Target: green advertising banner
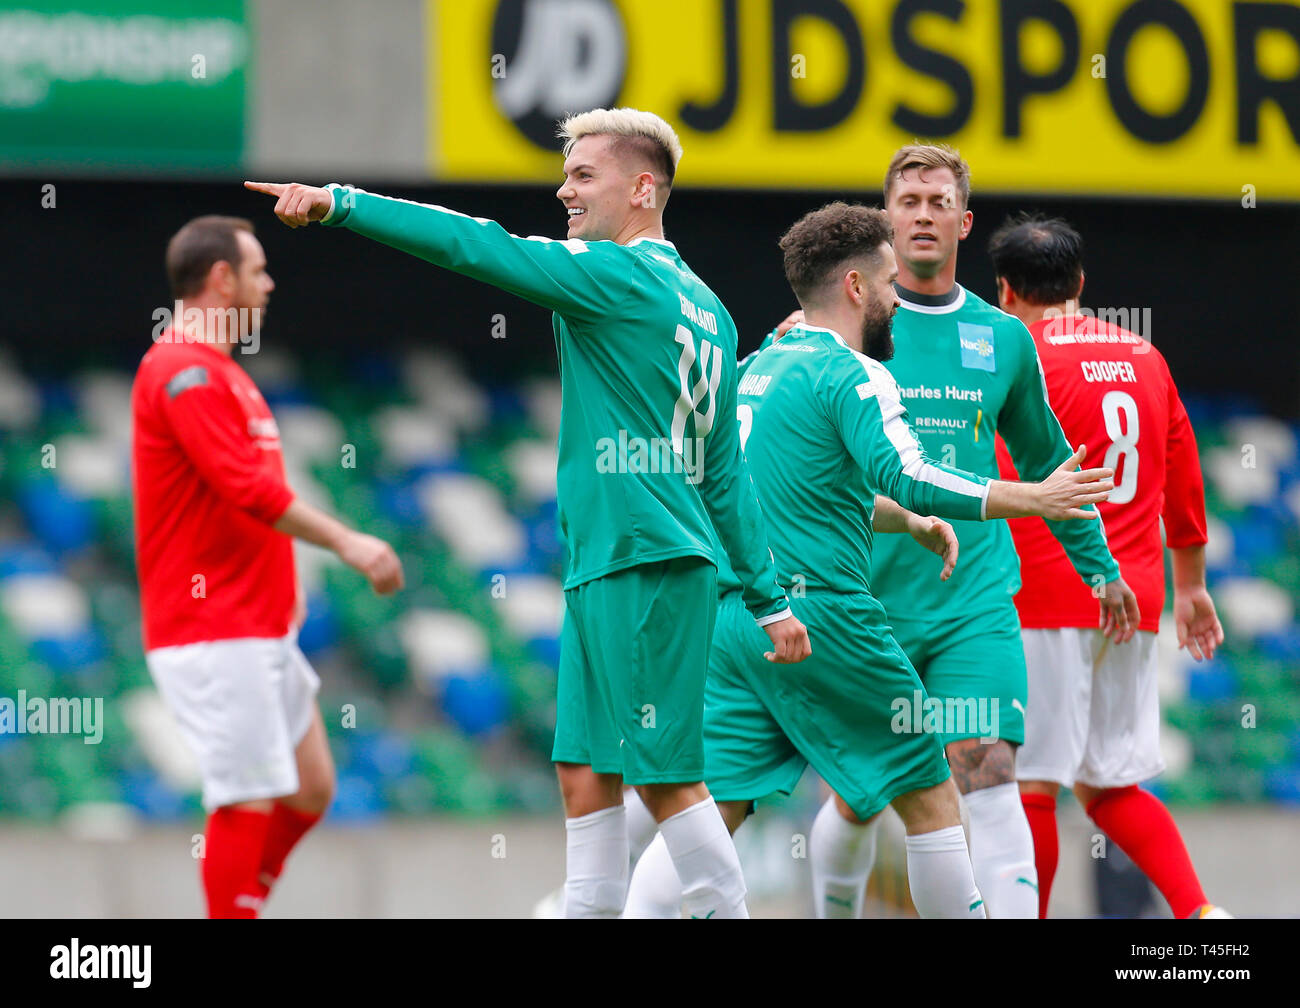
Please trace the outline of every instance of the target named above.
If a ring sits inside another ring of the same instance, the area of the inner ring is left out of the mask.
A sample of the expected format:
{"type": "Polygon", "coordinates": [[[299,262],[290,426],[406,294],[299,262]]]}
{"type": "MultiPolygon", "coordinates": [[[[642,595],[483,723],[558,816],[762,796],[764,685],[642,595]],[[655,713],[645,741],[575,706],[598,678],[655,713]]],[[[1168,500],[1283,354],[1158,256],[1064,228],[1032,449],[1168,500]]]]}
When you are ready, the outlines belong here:
{"type": "Polygon", "coordinates": [[[10,173],[41,168],[65,171],[229,171],[237,168],[243,154],[245,91],[252,51],[243,0],[33,0],[24,4],[0,9],[0,168],[10,173]]]}

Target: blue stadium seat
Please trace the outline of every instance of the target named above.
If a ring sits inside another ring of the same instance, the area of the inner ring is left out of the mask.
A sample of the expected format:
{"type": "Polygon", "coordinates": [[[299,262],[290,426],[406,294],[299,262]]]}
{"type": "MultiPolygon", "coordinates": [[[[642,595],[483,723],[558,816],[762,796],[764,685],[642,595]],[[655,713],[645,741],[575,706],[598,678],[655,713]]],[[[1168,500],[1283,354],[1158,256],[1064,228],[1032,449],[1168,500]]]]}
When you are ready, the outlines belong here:
{"type": "Polygon", "coordinates": [[[383,797],[375,782],[361,775],[353,773],[341,773],[338,778],[335,796],[326,816],[331,823],[362,823],[376,821],[382,817],[384,810],[383,797]]]}
{"type": "Polygon", "coordinates": [[[1280,631],[1260,635],[1257,639],[1257,644],[1264,655],[1273,660],[1295,664],[1300,664],[1300,625],[1294,624],[1280,631]]]}
{"type": "Polygon", "coordinates": [[[553,669],[558,669],[560,654],[560,639],[556,637],[539,637],[528,641],[528,646],[533,654],[553,669]]]}
{"type": "Polygon", "coordinates": [[[1220,655],[1209,661],[1192,665],[1188,670],[1187,695],[1189,700],[1207,704],[1233,699],[1237,695],[1238,683],[1238,676],[1234,667],[1227,657],[1220,655]]]}
{"type": "Polygon", "coordinates": [[[68,635],[56,638],[37,638],[30,643],[31,652],[37,659],[46,663],[56,672],[72,672],[88,669],[107,655],[103,640],[96,627],[89,624],[68,635]]]}
{"type": "Polygon", "coordinates": [[[187,796],[175,790],[150,768],[145,767],[125,771],[118,778],[122,800],[133,807],[144,817],[152,821],[171,822],[182,820],[192,815],[198,804],[197,797],[187,796]]]}
{"type": "Polygon", "coordinates": [[[500,727],[509,716],[508,693],[494,670],[486,669],[478,675],[455,675],[447,677],[443,683],[442,707],[449,718],[466,734],[472,737],[483,736],[500,727]]]}
{"type": "Polygon", "coordinates": [[[424,516],[414,489],[414,479],[379,478],[373,484],[377,502],[383,515],[402,526],[409,528],[421,528],[424,523],[424,516]]]}
{"type": "Polygon", "coordinates": [[[415,771],[416,764],[414,747],[408,738],[391,732],[379,731],[356,735],[353,739],[351,758],[348,769],[371,780],[387,780],[401,778],[415,771]]]}
{"type": "Polygon", "coordinates": [[[307,619],[299,631],[298,642],[300,648],[309,655],[337,645],[340,639],[340,632],[337,619],[331,602],[328,595],[321,593],[308,595],[308,608],[307,619]]]}
{"type": "Polygon", "coordinates": [[[79,551],[93,542],[95,535],[95,516],[91,503],[72,494],[50,479],[34,479],[25,483],[18,491],[18,503],[27,526],[46,547],[56,554],[79,551]]]}
{"type": "Polygon", "coordinates": [[[1270,799],[1290,805],[1300,805],[1300,760],[1287,765],[1271,769],[1265,773],[1264,789],[1266,794],[1270,799]]]}
{"type": "Polygon", "coordinates": [[[19,574],[50,574],[56,572],[57,566],[49,553],[32,541],[21,541],[0,544],[0,580],[19,574]]]}
{"type": "Polygon", "coordinates": [[[1280,553],[1284,545],[1282,526],[1277,516],[1269,508],[1251,507],[1242,515],[1228,521],[1232,530],[1235,556],[1237,560],[1253,567],[1270,559],[1280,553]]]}

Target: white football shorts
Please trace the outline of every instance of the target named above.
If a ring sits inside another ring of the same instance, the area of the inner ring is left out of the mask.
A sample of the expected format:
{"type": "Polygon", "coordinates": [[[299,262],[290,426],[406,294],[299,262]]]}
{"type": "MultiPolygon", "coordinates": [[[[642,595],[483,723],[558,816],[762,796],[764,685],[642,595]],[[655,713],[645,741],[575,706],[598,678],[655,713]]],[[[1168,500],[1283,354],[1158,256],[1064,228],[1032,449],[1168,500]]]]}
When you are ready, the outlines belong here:
{"type": "Polygon", "coordinates": [[[166,704],[176,717],[183,736],[198,760],[203,783],[202,802],[208,811],[234,803],[296,794],[299,785],[294,751],[311,724],[320,680],[297,644],[296,632],[282,638],[249,638],[201,642],[155,649],[146,654],[147,667],[166,704]]]}
{"type": "Polygon", "coordinates": [[[1140,631],[1126,644],[1115,646],[1094,628],[1022,629],[1029,688],[1025,722],[1025,741],[1017,755],[1017,779],[1053,781],[1069,788],[1077,782],[1099,789],[1126,787],[1153,778],[1166,768],[1159,747],[1160,727],[1156,634],[1140,631]]]}

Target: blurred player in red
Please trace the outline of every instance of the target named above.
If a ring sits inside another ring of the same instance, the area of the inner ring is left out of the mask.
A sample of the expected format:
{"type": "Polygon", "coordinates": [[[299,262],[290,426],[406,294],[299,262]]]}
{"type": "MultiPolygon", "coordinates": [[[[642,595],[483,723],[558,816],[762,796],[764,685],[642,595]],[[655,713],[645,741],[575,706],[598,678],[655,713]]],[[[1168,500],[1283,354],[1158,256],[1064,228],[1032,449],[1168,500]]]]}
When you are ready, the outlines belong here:
{"type": "MultiPolygon", "coordinates": [[[[1155,638],[1166,595],[1160,518],[1172,553],[1177,639],[1197,661],[1211,657],[1224,636],[1205,582],[1206,524],[1203,485],[1194,434],[1164,358],[1147,340],[1078,308],[1083,282],[1082,239],[1065,221],[1024,216],[1007,221],[989,240],[1001,308],[1024,322],[1035,340],[1051,405],[1070,443],[1090,446],[1084,465],[1115,469],[1115,491],[1099,506],[1112,552],[1137,596],[1142,616],[1136,636],[1120,646],[1108,641],[1097,627],[1097,600],[1073,573],[1061,548],[1039,518],[1011,521],[1024,586],[1016,597],[1029,676],[1026,735],[1016,768],[1022,800],[1033,833],[1039,884],[1039,917],[1045,917],[1058,856],[1055,804],[1060,785],[1071,787],[1087,813],[1148,876],[1165,897],[1176,917],[1227,915],[1207,901],[1177,827],[1164,804],[1138,785],[1162,772],[1155,638]]],[[[999,439],[999,461],[1002,478],[1017,478],[1014,466],[999,439]]]]}
{"type": "Polygon", "coordinates": [[[149,671],[199,762],[208,817],[201,870],[210,918],[255,918],[295,843],[321,818],[332,798],[336,777],[316,700],[319,680],[297,645],[297,632],[307,612],[295,571],[292,536],[333,550],[384,595],[403,586],[400,562],[387,543],[349,528],[296,498],[286,482],[276,422],[259,391],[232,354],[258,347],[260,316],[274,285],[249,221],[208,215],[188,222],[169,242],[165,259],[176,308],[172,327],[155,330],[155,344],[143,357],[132,389],[134,498],[137,564],[141,586],[144,644],[149,671]]]}

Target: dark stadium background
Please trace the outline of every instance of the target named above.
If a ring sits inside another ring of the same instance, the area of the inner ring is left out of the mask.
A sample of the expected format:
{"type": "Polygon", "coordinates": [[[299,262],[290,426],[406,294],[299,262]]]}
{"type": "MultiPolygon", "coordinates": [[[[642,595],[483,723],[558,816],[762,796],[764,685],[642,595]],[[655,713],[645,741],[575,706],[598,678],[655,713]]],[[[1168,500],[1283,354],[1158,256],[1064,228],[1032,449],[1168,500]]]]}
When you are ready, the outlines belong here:
{"type": "MultiPolygon", "coordinates": [[[[339,231],[293,231],[278,224],[263,200],[235,183],[58,179],[56,209],[41,209],[41,188],[47,178],[0,180],[6,239],[0,246],[0,274],[6,282],[5,336],[24,364],[38,372],[58,372],[72,360],[134,367],[148,345],[154,308],[169,302],[161,255],[167,239],[182,223],[201,212],[241,215],[253,220],[277,285],[266,316],[264,338],[272,346],[294,351],[325,350],[344,359],[359,349],[401,346],[414,341],[454,349],[479,379],[514,378],[555,364],[548,314],[520,300],[339,231]],[[492,315],[507,314],[507,339],[491,340],[492,315]]],[[[974,229],[960,251],[958,281],[988,301],[996,298],[986,239],[1007,215],[1029,209],[1067,218],[1086,241],[1084,305],[1151,309],[1152,337],[1187,395],[1250,402],[1280,418],[1300,419],[1300,314],[1293,310],[1300,244],[1300,207],[1290,204],[1256,206],[1142,199],[1069,199],[982,193],[976,164],[973,180],[974,229]]],[[[672,195],[666,234],[729,307],[746,351],[793,307],[775,241],[799,215],[835,197],[879,206],[881,194],[873,176],[871,188],[842,194],[705,190],[683,187],[672,195]]],[[[564,210],[546,186],[403,186],[357,179],[301,178],[305,182],[347,181],[376,192],[437,204],[498,220],[514,234],[561,236],[564,210]]]]}

